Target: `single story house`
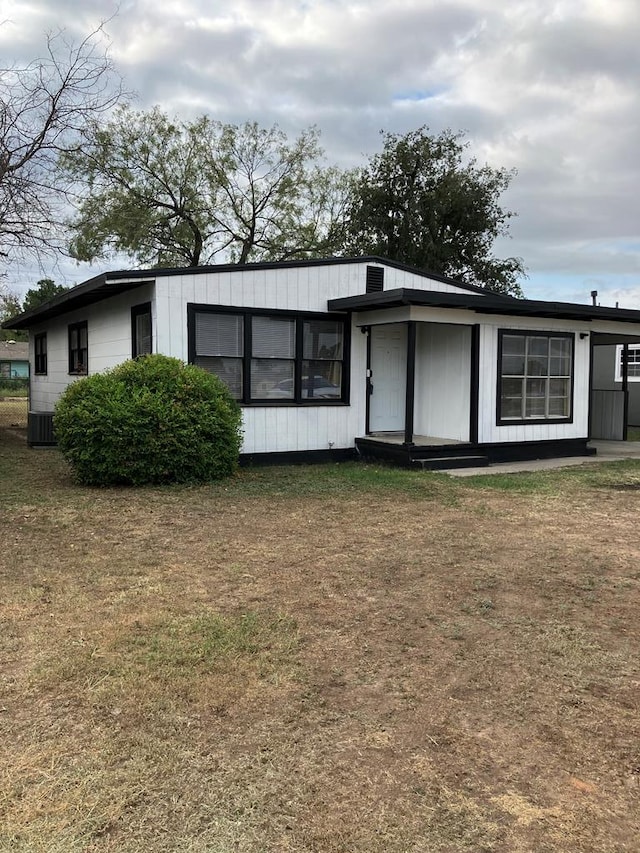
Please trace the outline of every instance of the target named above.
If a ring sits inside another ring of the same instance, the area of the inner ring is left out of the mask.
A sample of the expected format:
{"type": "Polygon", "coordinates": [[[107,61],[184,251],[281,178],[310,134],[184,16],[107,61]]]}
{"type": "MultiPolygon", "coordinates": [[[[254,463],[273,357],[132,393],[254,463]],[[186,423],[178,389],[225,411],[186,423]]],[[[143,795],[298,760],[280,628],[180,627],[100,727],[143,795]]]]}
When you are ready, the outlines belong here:
{"type": "Polygon", "coordinates": [[[10,340],[6,341],[0,341],[0,381],[4,379],[26,379],[29,375],[29,347],[27,343],[10,340]]]}
{"type": "Polygon", "coordinates": [[[590,453],[587,443],[601,421],[592,392],[593,353],[600,346],[640,342],[640,311],[511,298],[377,257],[364,257],[186,268],[106,272],[7,322],[13,329],[28,329],[31,369],[29,440],[31,444],[53,443],[52,412],[61,392],[78,377],[106,370],[129,358],[154,351],[194,363],[222,377],[243,407],[243,461],[250,462],[375,457],[431,467],[590,453]]]}

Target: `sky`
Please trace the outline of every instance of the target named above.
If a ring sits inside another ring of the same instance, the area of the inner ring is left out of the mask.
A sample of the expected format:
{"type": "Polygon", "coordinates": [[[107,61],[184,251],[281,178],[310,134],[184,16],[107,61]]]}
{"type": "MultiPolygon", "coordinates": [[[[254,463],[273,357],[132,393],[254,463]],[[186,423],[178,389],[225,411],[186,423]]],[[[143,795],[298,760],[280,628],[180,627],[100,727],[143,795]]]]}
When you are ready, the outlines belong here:
{"type": "MultiPolygon", "coordinates": [[[[640,3],[636,0],[249,0],[119,0],[40,0],[0,0],[0,52],[6,64],[28,62],[42,54],[46,33],[64,29],[68,38],[80,40],[104,20],[112,57],[139,110],[158,104],[169,113],[188,120],[205,112],[223,122],[277,124],[293,138],[310,125],[318,125],[328,163],[356,167],[381,148],[380,130],[402,133],[426,125],[435,134],[446,128],[462,131],[477,162],[518,171],[500,203],[518,215],[510,221],[509,237],[495,244],[497,257],[521,256],[529,275],[521,284],[527,298],[588,303],[596,289],[600,305],[640,308],[640,49],[640,3]]],[[[67,261],[48,274],[62,284],[75,284],[113,265],[107,262],[92,266],[67,261]]],[[[33,268],[15,270],[15,289],[24,292],[33,282],[33,268]]]]}

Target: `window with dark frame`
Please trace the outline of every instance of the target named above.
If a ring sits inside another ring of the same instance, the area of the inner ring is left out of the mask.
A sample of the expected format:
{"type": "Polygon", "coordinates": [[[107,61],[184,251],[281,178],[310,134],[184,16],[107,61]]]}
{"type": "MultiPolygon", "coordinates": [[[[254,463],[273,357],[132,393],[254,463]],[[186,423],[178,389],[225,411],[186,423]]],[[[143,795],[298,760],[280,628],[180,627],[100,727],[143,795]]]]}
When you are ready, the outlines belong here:
{"type": "Polygon", "coordinates": [[[283,403],[301,404],[314,402],[318,404],[346,402],[346,373],[344,365],[346,349],[346,324],[344,318],[301,314],[242,311],[224,311],[202,308],[190,308],[190,361],[216,374],[227,384],[235,398],[244,403],[278,404],[283,403]]]}
{"type": "Polygon", "coordinates": [[[538,332],[522,332],[502,330],[499,334],[499,363],[498,424],[546,421],[550,422],[569,421],[572,416],[573,353],[573,335],[569,334],[538,332]]]}
{"type": "Polygon", "coordinates": [[[88,336],[87,321],[82,322],[69,325],[68,329],[69,349],[69,373],[76,375],[86,375],[88,372],[88,336]]]}
{"type": "Polygon", "coordinates": [[[46,333],[35,334],[34,341],[34,366],[36,375],[47,375],[47,338],[46,333]]]}
{"type": "Polygon", "coordinates": [[[147,355],[152,353],[152,326],[151,303],[145,303],[145,304],[133,307],[131,311],[132,321],[132,357],[136,358],[143,355],[147,355]]]}

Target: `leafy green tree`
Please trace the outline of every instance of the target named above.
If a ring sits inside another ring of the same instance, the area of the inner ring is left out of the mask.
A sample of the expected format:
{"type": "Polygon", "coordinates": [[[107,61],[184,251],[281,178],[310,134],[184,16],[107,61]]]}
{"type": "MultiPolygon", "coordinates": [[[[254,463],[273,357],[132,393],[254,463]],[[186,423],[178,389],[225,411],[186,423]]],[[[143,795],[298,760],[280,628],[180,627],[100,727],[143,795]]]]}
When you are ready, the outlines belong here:
{"type": "MultiPolygon", "coordinates": [[[[18,295],[13,292],[3,285],[0,285],[0,327],[7,321],[21,313],[22,309],[18,295]]],[[[26,332],[0,328],[0,340],[5,340],[28,341],[28,336],[26,332]]]]}
{"type": "Polygon", "coordinates": [[[54,297],[66,291],[68,288],[61,285],[57,285],[52,279],[46,278],[38,281],[36,287],[28,290],[23,303],[22,311],[28,311],[40,306],[54,297]]]}
{"type": "Polygon", "coordinates": [[[348,207],[348,228],[344,250],[351,254],[377,254],[436,273],[453,277],[494,291],[518,296],[522,295],[518,279],[526,273],[519,258],[496,259],[490,254],[496,238],[507,233],[508,221],[513,214],[500,208],[499,197],[509,185],[514,172],[478,165],[474,159],[464,160],[468,144],[461,141],[463,135],[447,130],[437,135],[430,135],[427,128],[423,127],[403,135],[383,132],[383,151],[373,156],[356,177],[348,207]]]}
{"type": "Polygon", "coordinates": [[[72,229],[71,254],[79,260],[91,261],[122,251],[141,264],[197,266],[221,259],[238,263],[304,257],[333,250],[342,238],[338,227],[346,194],[342,172],[321,167],[322,152],[316,128],[308,129],[292,142],[275,126],[266,130],[251,122],[240,126],[213,121],[205,115],[191,122],[173,121],[158,108],[141,113],[122,106],[109,124],[90,126],[82,148],[63,157],[63,172],[85,190],[72,229]]]}

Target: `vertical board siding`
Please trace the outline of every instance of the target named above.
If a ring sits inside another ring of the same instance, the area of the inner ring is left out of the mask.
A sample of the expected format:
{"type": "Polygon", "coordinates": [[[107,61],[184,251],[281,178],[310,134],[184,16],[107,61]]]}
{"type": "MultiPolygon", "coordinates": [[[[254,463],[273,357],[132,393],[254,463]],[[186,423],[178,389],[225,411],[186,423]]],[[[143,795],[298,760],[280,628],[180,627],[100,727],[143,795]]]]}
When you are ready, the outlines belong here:
{"type": "MultiPolygon", "coordinates": [[[[87,320],[88,338],[88,373],[92,374],[109,369],[130,358],[132,353],[131,326],[131,307],[152,300],[152,318],[155,339],[155,307],[152,299],[153,285],[146,284],[127,292],[71,312],[46,324],[30,330],[30,351],[31,377],[30,408],[36,412],[51,412],[56,402],[68,385],[80,377],[69,375],[68,342],[68,325],[87,320]],[[47,332],[47,375],[35,375],[33,337],[40,332],[47,332]]],[[[157,345],[154,340],[154,352],[157,345]]]]}
{"type": "Polygon", "coordinates": [[[582,340],[574,328],[555,320],[528,318],[524,322],[516,323],[505,317],[501,323],[499,319],[483,323],[480,330],[480,374],[478,443],[523,442],[584,438],[588,437],[589,337],[582,340]],[[497,425],[498,329],[531,330],[574,333],[574,365],[573,416],[571,422],[550,424],[542,423],[531,423],[507,425],[497,425]]]}
{"type": "Polygon", "coordinates": [[[416,371],[414,432],[420,435],[464,441],[469,441],[470,413],[471,329],[467,326],[457,326],[423,323],[418,325],[418,338],[416,356],[416,371]]]}

